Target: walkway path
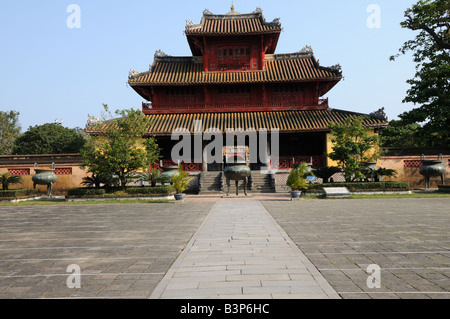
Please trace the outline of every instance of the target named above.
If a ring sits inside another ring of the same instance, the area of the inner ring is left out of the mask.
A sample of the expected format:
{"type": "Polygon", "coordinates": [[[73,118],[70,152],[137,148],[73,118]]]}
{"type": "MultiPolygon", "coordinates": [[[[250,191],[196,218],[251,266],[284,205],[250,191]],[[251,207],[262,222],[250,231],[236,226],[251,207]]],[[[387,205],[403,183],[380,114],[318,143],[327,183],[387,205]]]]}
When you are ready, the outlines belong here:
{"type": "Polygon", "coordinates": [[[338,298],[340,297],[269,214],[259,201],[220,201],[216,203],[188,244],[153,292],[150,298],[228,298],[297,298],[338,298]]]}

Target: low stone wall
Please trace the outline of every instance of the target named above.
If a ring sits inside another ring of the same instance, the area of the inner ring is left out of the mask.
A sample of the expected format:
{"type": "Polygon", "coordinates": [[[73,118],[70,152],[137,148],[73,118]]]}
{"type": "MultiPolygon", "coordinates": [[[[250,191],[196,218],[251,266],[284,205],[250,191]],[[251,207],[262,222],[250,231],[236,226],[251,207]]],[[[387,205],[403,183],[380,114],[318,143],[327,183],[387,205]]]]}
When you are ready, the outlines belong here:
{"type": "MultiPolygon", "coordinates": [[[[378,166],[396,170],[398,175],[394,178],[385,178],[384,180],[402,181],[409,182],[412,188],[425,188],[425,179],[419,172],[420,167],[422,164],[420,155],[399,155],[397,156],[384,156],[378,161],[378,166]]],[[[443,161],[442,165],[447,168],[444,178],[445,184],[450,184],[450,155],[443,155],[443,161]]],[[[440,177],[432,177],[430,180],[431,184],[431,188],[437,188],[441,181],[440,177]]],[[[433,156],[429,155],[425,159],[437,159],[437,155],[433,156]]]]}
{"type": "MultiPolygon", "coordinates": [[[[397,181],[408,182],[412,188],[425,188],[425,179],[419,172],[420,167],[422,164],[420,155],[390,155],[388,156],[384,156],[378,160],[377,166],[390,169],[393,169],[397,171],[397,176],[393,178],[382,177],[384,181],[397,181]]],[[[277,191],[289,190],[286,183],[289,171],[278,171],[275,175],[275,185],[277,191]]],[[[450,185],[450,155],[443,155],[443,164],[446,168],[445,180],[445,184],[450,185]]],[[[437,188],[441,181],[440,177],[432,177],[430,180],[431,184],[431,188],[437,188]]],[[[343,182],[345,181],[343,173],[338,173],[332,176],[335,182],[343,182]]],[[[437,156],[427,155],[425,159],[437,159],[437,156]]],[[[312,183],[321,183],[322,179],[318,179],[312,183]]]]}
{"type": "MultiPolygon", "coordinates": [[[[80,187],[82,180],[87,174],[87,172],[79,167],[82,161],[80,154],[47,154],[45,155],[22,155],[0,156],[0,174],[7,172],[9,172],[13,175],[20,175],[23,180],[23,184],[14,184],[10,185],[10,189],[19,188],[33,188],[33,184],[32,177],[35,173],[34,168],[34,164],[37,163],[39,168],[50,168],[53,162],[55,165],[55,173],[58,177],[56,182],[54,183],[52,193],[55,195],[61,195],[71,188],[80,187]]],[[[46,193],[47,187],[46,185],[36,185],[36,188],[46,193]]]]}
{"type": "MultiPolygon", "coordinates": [[[[83,158],[78,154],[63,154],[59,155],[32,155],[0,156],[0,174],[10,171],[14,175],[21,175],[23,180],[23,184],[19,184],[11,185],[11,188],[33,188],[32,176],[34,173],[34,164],[38,163],[39,168],[49,168],[54,161],[58,179],[53,188],[53,194],[58,195],[65,194],[68,189],[80,187],[83,177],[88,176],[87,171],[79,168],[83,158]]],[[[418,172],[421,165],[420,155],[384,155],[378,162],[377,166],[396,170],[398,174],[396,178],[384,178],[385,181],[400,181],[409,182],[412,188],[424,188],[424,177],[418,172]]],[[[275,186],[278,191],[289,190],[286,186],[287,177],[290,171],[286,170],[284,171],[278,171],[275,175],[275,186]]],[[[192,178],[190,182],[189,193],[197,193],[199,184],[199,173],[191,173],[192,178]]],[[[443,164],[446,168],[445,183],[450,185],[450,155],[443,155],[443,164]]],[[[440,177],[433,177],[431,180],[431,187],[436,189],[440,181],[440,177]]],[[[343,182],[344,180],[342,172],[333,176],[334,182],[343,182]]],[[[46,193],[46,185],[37,185],[36,187],[46,193]]],[[[435,159],[438,155],[427,155],[425,159],[435,159]]],[[[314,183],[322,183],[321,179],[317,179],[314,183]]]]}
{"type": "MultiPolygon", "coordinates": [[[[22,184],[14,184],[10,185],[10,189],[21,188],[32,189],[33,185],[32,177],[35,173],[34,164],[37,163],[39,168],[51,168],[52,163],[55,163],[55,173],[57,176],[57,180],[53,185],[52,193],[55,195],[65,195],[68,189],[83,187],[81,185],[83,178],[89,175],[87,171],[80,168],[79,166],[82,162],[82,157],[78,154],[48,154],[46,155],[22,155],[0,156],[0,175],[8,171],[13,175],[20,175],[23,180],[22,184]]],[[[193,177],[189,182],[189,188],[187,192],[192,193],[198,193],[199,181],[199,173],[189,173],[193,177]]],[[[46,193],[47,189],[47,185],[36,185],[36,188],[46,193]]],[[[136,182],[134,186],[140,186],[141,184],[136,182]]]]}

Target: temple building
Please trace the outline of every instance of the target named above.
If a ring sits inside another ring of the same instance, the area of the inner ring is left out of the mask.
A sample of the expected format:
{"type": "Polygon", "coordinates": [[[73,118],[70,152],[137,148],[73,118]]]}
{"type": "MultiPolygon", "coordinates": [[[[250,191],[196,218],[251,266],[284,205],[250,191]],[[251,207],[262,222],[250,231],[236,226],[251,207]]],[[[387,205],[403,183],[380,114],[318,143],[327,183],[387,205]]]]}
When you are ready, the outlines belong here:
{"type": "MultiPolygon", "coordinates": [[[[205,9],[199,25],[187,20],[185,33],[192,55],[187,57],[170,56],[161,51],[156,52],[153,63],[148,71],[140,73],[130,70],[129,85],[145,100],[142,104],[142,112],[151,119],[152,125],[148,130],[148,136],[155,136],[162,150],[162,166],[171,163],[171,150],[178,141],[171,140],[171,134],[178,128],[186,128],[192,135],[204,133],[210,129],[223,131],[225,145],[225,132],[230,129],[236,132],[256,131],[279,132],[279,153],[277,158],[269,158],[269,167],[275,162],[278,169],[289,169],[297,162],[312,161],[313,168],[332,164],[325,154],[332,149],[328,122],[343,123],[347,118],[365,115],[358,113],[330,108],[326,95],[342,78],[341,66],[324,67],[319,65],[311,48],[307,46],[298,52],[287,54],[275,54],[276,48],[282,29],[279,18],[267,23],[260,8],[249,14],[236,13],[233,6],[228,14],[216,15],[205,9]]],[[[222,169],[221,163],[208,163],[203,152],[203,159],[195,158],[192,151],[192,160],[182,163],[185,170],[204,173],[203,188],[213,190],[218,187],[217,179],[222,169]]],[[[387,125],[387,120],[367,115],[364,124],[375,131],[387,125]]],[[[252,188],[272,192],[276,186],[267,182],[270,178],[254,176],[254,185],[260,183],[252,188]]],[[[251,170],[258,171],[265,163],[257,162],[251,164],[251,170]]]]}

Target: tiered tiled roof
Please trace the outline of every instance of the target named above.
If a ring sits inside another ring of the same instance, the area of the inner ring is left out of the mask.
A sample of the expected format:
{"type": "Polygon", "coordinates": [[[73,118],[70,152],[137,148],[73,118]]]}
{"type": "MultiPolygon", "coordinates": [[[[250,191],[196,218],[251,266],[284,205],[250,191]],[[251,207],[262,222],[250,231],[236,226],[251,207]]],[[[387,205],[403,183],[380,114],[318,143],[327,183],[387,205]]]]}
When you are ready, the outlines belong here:
{"type": "MultiPolygon", "coordinates": [[[[347,118],[354,118],[360,116],[365,116],[364,125],[368,127],[382,127],[387,125],[387,121],[363,114],[339,110],[326,109],[328,110],[288,111],[256,112],[211,113],[154,114],[146,115],[150,120],[152,124],[148,129],[148,135],[170,135],[178,128],[184,128],[188,130],[192,133],[203,133],[209,129],[216,129],[224,133],[229,129],[233,129],[237,131],[246,131],[266,129],[270,131],[276,129],[283,133],[296,132],[329,131],[328,126],[330,122],[343,124],[347,118]],[[202,121],[202,127],[194,127],[196,121],[202,121]]],[[[87,128],[87,132],[96,133],[91,129],[87,128]]]]}
{"type": "Polygon", "coordinates": [[[319,66],[311,53],[294,53],[296,54],[266,55],[264,70],[250,71],[218,72],[203,72],[202,57],[171,58],[173,57],[155,57],[155,61],[149,71],[130,77],[129,82],[130,86],[141,85],[184,85],[205,84],[226,83],[230,84],[247,83],[278,82],[319,80],[333,80],[338,81],[343,77],[339,70],[332,69],[319,66]]]}
{"type": "Polygon", "coordinates": [[[253,34],[276,33],[280,33],[282,29],[278,18],[271,22],[266,22],[262,14],[262,10],[258,9],[250,14],[240,14],[234,11],[234,6],[230,13],[223,15],[217,15],[213,14],[207,10],[204,11],[202,20],[201,20],[200,24],[193,24],[190,20],[186,26],[185,35],[206,35],[210,36],[221,35],[240,35],[253,34]]]}

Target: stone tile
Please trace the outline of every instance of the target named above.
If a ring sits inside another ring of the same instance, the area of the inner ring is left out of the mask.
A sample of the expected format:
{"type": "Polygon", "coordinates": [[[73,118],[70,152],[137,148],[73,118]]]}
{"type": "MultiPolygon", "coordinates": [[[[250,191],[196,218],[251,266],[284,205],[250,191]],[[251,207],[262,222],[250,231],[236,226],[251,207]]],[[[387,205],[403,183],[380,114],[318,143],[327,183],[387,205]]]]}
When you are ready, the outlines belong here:
{"type": "Polygon", "coordinates": [[[261,287],[261,282],[257,280],[253,280],[255,281],[238,281],[218,282],[201,282],[199,283],[198,288],[219,288],[242,287],[261,287]]]}
{"type": "Polygon", "coordinates": [[[445,198],[426,201],[419,199],[404,199],[333,201],[304,201],[301,206],[274,201],[261,202],[269,212],[286,231],[297,245],[302,248],[310,260],[335,289],[345,298],[363,296],[370,298],[377,296],[389,296],[385,292],[410,292],[394,296],[401,298],[412,298],[417,294],[422,295],[427,292],[433,292],[429,297],[440,291],[449,292],[450,286],[446,269],[450,268],[449,247],[441,244],[448,241],[448,225],[450,221],[450,199],[445,198]],[[383,294],[374,293],[370,296],[366,294],[352,294],[352,292],[371,291],[365,284],[368,274],[364,273],[369,264],[378,264],[381,268],[381,281],[383,294]]]}
{"type": "Polygon", "coordinates": [[[21,295],[25,298],[100,298],[120,297],[127,292],[127,296],[144,298],[149,296],[160,280],[196,230],[212,207],[213,203],[187,204],[174,209],[172,204],[138,204],[130,206],[125,204],[103,205],[77,205],[18,207],[0,207],[0,231],[4,240],[0,242],[0,271],[2,275],[21,275],[25,277],[10,279],[0,278],[0,293],[3,298],[13,298],[21,295]],[[81,268],[81,289],[75,290],[66,288],[66,280],[69,275],[66,271],[68,264],[78,264],[81,268]],[[147,277],[142,277],[141,273],[149,273],[147,277]],[[41,273],[49,276],[39,277],[41,273]],[[150,277],[155,281],[146,281],[150,277]],[[11,287],[15,283],[17,287],[11,287]]]}
{"type": "Polygon", "coordinates": [[[263,280],[261,281],[261,285],[264,287],[275,287],[279,286],[286,287],[316,287],[318,286],[317,282],[313,279],[309,280],[301,281],[294,280],[284,281],[280,281],[272,280],[274,281],[268,280],[269,281],[263,280]]]}
{"type": "MultiPolygon", "coordinates": [[[[328,297],[323,288],[327,285],[325,280],[320,284],[309,274],[310,282],[306,281],[309,271],[303,263],[306,259],[294,244],[287,239],[287,236],[262,207],[257,201],[248,201],[246,202],[225,202],[217,204],[194,235],[191,241],[152,294],[152,298],[171,298],[175,296],[204,296],[213,286],[215,295],[228,295],[234,292],[227,289],[240,289],[244,295],[261,295],[270,296],[274,293],[289,294],[293,288],[299,287],[299,293],[321,293],[328,297]],[[172,292],[169,288],[176,283],[188,285],[192,282],[199,283],[197,291],[172,292]],[[272,281],[279,284],[261,286],[262,281],[267,282],[272,281]],[[294,275],[299,275],[303,281],[290,279],[294,275]],[[225,266],[226,271],[216,266],[225,266]],[[306,287],[310,289],[301,289],[306,287]]],[[[316,269],[315,276],[320,276],[316,269]]],[[[332,290],[330,286],[325,289],[332,290]]]]}
{"type": "Polygon", "coordinates": [[[196,296],[209,296],[211,297],[219,295],[233,295],[240,294],[243,290],[239,287],[227,287],[225,288],[221,288],[220,290],[212,288],[210,289],[187,289],[165,290],[162,295],[162,298],[171,297],[177,297],[183,299],[189,299],[196,296]]]}

